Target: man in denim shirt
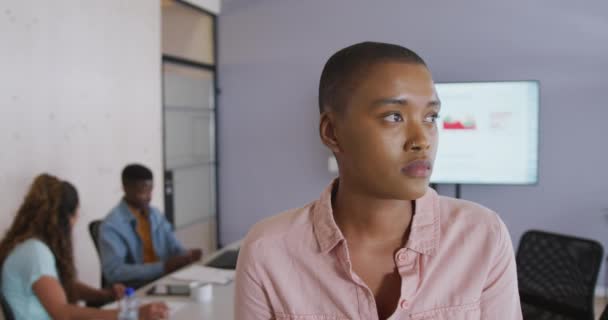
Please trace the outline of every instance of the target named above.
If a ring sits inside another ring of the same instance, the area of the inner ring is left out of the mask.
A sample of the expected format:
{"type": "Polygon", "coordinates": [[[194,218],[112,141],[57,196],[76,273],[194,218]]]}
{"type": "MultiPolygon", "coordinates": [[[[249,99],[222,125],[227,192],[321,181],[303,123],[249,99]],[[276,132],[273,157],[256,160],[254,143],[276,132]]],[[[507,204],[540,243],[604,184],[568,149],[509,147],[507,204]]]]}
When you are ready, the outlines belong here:
{"type": "Polygon", "coordinates": [[[186,250],[175,237],[171,225],[157,208],[150,206],[151,196],[153,185],[153,175],[149,169],[139,164],[130,164],[122,171],[122,180],[124,192],[124,198],[111,211],[101,224],[98,242],[99,244],[103,275],[108,285],[120,282],[132,287],[140,287],[168,273],[172,272],[201,258],[201,249],[186,250]]]}

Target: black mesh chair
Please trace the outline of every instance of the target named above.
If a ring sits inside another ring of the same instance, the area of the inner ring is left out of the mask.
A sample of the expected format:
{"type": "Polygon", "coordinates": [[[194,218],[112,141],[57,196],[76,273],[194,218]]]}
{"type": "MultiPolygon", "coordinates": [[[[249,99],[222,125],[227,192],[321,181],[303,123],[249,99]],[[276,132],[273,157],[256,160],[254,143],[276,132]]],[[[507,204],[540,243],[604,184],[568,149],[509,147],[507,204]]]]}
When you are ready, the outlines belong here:
{"type": "MultiPolygon", "coordinates": [[[[89,223],[89,232],[97,252],[98,256],[101,262],[101,257],[98,240],[99,233],[99,229],[101,225],[102,221],[100,220],[95,220],[89,223]]],[[[104,276],[102,271],[101,278],[101,287],[104,288],[106,287],[107,283],[104,276]]]]}
{"type": "Polygon", "coordinates": [[[516,257],[519,289],[524,319],[578,320],[594,320],[594,295],[597,278],[603,255],[602,245],[596,241],[540,231],[533,230],[525,233],[521,239],[516,257]]]}

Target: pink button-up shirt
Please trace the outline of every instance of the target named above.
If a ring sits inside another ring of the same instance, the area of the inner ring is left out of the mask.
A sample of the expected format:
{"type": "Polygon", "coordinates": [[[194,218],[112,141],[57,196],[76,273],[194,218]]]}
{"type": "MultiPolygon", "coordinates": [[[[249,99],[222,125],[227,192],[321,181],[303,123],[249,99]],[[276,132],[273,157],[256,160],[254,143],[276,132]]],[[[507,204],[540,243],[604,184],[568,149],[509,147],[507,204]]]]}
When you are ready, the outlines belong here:
{"type": "MultiPolygon", "coordinates": [[[[394,262],[401,276],[401,295],[397,308],[389,319],[444,319],[457,320],[472,319],[511,320],[522,319],[518,291],[515,260],[508,230],[497,214],[475,203],[441,196],[429,188],[425,195],[417,200],[409,238],[406,245],[395,253],[394,262]]],[[[262,221],[252,228],[243,242],[239,256],[236,277],[235,312],[237,320],[258,319],[328,320],[333,319],[378,319],[373,293],[353,271],[346,240],[332,217],[331,186],[325,190],[320,199],[302,208],[289,211],[262,221]]]]}

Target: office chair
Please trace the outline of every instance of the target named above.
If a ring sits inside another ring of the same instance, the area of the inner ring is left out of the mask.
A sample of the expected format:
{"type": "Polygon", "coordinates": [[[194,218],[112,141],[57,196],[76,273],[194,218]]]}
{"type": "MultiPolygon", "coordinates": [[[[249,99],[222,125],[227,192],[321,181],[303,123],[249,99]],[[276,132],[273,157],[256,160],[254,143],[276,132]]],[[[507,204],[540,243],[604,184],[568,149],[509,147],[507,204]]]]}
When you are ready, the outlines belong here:
{"type": "MultiPolygon", "coordinates": [[[[97,252],[98,256],[100,260],[100,266],[101,264],[101,257],[99,245],[98,241],[99,231],[102,221],[100,220],[95,220],[89,223],[89,232],[97,252]]],[[[105,288],[107,284],[107,283],[104,276],[103,277],[103,272],[102,270],[101,277],[101,288],[105,288]]]]}
{"type": "Polygon", "coordinates": [[[548,319],[555,320],[594,320],[594,292],[603,255],[603,246],[596,241],[541,231],[532,230],[525,233],[522,237],[516,255],[519,290],[524,320],[548,319]]]}

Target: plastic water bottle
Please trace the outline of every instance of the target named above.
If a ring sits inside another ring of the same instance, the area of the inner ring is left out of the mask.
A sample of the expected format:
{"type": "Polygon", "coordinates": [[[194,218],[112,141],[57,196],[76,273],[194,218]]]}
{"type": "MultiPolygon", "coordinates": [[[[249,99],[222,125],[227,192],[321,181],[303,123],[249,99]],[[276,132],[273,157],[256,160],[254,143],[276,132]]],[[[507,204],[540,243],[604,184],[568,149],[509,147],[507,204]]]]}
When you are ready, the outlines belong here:
{"type": "Polygon", "coordinates": [[[120,309],[118,319],[121,320],[138,320],[139,302],[135,294],[135,290],[132,288],[126,288],[124,297],[120,300],[120,309]]]}

